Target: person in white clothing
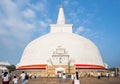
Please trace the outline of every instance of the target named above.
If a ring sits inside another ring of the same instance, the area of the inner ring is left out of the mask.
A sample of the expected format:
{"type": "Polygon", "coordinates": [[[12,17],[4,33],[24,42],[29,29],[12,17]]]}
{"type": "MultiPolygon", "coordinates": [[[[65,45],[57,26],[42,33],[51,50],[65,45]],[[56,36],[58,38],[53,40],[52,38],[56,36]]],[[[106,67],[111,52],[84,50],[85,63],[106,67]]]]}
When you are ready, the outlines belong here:
{"type": "Polygon", "coordinates": [[[14,75],[13,82],[14,84],[18,84],[18,78],[15,76],[14,75]]]}
{"type": "Polygon", "coordinates": [[[74,80],[74,76],[75,75],[71,74],[71,79],[74,80]]]}
{"type": "Polygon", "coordinates": [[[110,76],[109,72],[107,72],[106,75],[107,78],[111,77],[110,76]]]}
{"type": "Polygon", "coordinates": [[[63,82],[67,81],[66,80],[66,74],[64,72],[62,76],[63,82]]]}
{"type": "Polygon", "coordinates": [[[10,79],[8,72],[5,72],[2,77],[2,84],[9,84],[9,77],[10,79]]]}
{"type": "Polygon", "coordinates": [[[32,74],[30,72],[29,74],[29,78],[31,79],[32,78],[32,74]]]}
{"type": "Polygon", "coordinates": [[[99,72],[96,74],[98,75],[98,79],[102,78],[101,77],[101,73],[99,72]]]}
{"type": "Polygon", "coordinates": [[[60,72],[59,71],[58,76],[59,82],[63,81],[62,80],[62,73],[60,72]]]}
{"type": "Polygon", "coordinates": [[[25,84],[29,83],[28,82],[29,77],[27,73],[25,73],[25,84]]]}
{"type": "Polygon", "coordinates": [[[75,74],[74,80],[74,84],[80,84],[79,75],[77,71],[75,74]]]}
{"type": "Polygon", "coordinates": [[[21,84],[26,84],[25,81],[26,83],[25,79],[25,75],[26,75],[23,70],[21,76],[20,74],[21,80],[21,84]]]}

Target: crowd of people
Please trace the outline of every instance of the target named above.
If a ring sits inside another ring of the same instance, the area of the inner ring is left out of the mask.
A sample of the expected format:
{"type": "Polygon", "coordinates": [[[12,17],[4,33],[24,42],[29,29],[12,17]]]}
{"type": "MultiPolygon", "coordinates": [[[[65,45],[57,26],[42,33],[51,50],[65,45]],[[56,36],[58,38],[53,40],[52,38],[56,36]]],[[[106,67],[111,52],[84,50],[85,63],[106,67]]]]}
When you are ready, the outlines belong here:
{"type": "MultiPolygon", "coordinates": [[[[70,77],[72,80],[72,84],[80,84],[80,81],[78,72],[74,73],[76,74],[71,74],[71,77],[70,77]]],[[[66,74],[64,73],[59,72],[58,75],[59,82],[65,82],[66,80],[66,74]]]]}
{"type": "MultiPolygon", "coordinates": [[[[23,71],[22,72],[19,76],[14,75],[16,74],[10,74],[12,73],[5,72],[1,74],[1,77],[2,81],[1,79],[2,84],[9,84],[10,80],[11,82],[12,80],[13,84],[18,84],[19,79],[21,82],[21,84],[27,84],[28,83],[28,79],[33,77],[32,76],[33,75],[29,75],[23,71]]],[[[34,77],[35,78],[36,78],[36,74],[34,77]]]]}
{"type": "Polygon", "coordinates": [[[102,78],[100,77],[104,77],[108,78],[112,77],[116,77],[116,76],[115,72],[110,73],[108,72],[104,73],[106,74],[104,75],[100,72],[97,73],[97,78],[100,79],[102,78]]]}
{"type": "MultiPolygon", "coordinates": [[[[14,82],[12,83],[14,84],[18,84],[18,80],[19,82],[20,80],[21,84],[27,84],[28,83],[28,79],[36,78],[35,79],[39,76],[35,73],[33,74],[29,73],[25,73],[23,70],[19,76],[17,75],[16,77],[16,74],[11,74],[7,72],[2,73],[2,77],[1,75],[2,80],[2,84],[9,84],[10,81],[14,82]]],[[[80,84],[80,78],[79,80],[80,74],[77,72],[74,73],[76,74],[71,74],[70,77],[72,81],[73,84],[80,84]]],[[[58,75],[58,78],[59,82],[66,82],[67,75],[66,74],[66,73],[59,72],[57,75],[58,75]]],[[[109,78],[110,76],[115,77],[115,73],[113,71],[112,73],[106,72],[105,77],[109,78]]],[[[100,72],[97,73],[97,78],[100,79],[101,79],[102,75],[102,73],[100,72]]]]}
{"type": "Polygon", "coordinates": [[[58,75],[59,82],[62,82],[66,81],[66,74],[64,73],[59,72],[58,75]]]}
{"type": "MultiPolygon", "coordinates": [[[[11,74],[7,72],[4,72],[1,77],[2,79],[2,84],[9,84],[10,80],[11,82],[12,80],[13,84],[18,84],[18,80],[19,82],[20,80],[21,84],[28,84],[28,79],[35,78],[37,78],[37,74],[34,74],[34,77],[33,74],[30,73],[28,74],[23,71],[22,72],[19,76],[14,75],[16,74],[11,74]]],[[[73,82],[73,84],[80,84],[78,72],[76,72],[75,75],[71,75],[71,78],[73,82]]],[[[59,82],[65,82],[67,77],[66,78],[66,74],[64,73],[60,73],[62,72],[58,73],[58,76],[59,82]]]]}

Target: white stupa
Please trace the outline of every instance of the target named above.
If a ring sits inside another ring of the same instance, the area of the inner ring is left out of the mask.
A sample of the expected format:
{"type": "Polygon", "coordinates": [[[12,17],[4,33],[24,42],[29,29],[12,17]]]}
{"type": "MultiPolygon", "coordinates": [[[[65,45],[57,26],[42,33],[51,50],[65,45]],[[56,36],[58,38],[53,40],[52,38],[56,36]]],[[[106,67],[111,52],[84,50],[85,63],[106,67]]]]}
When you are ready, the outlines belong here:
{"type": "Polygon", "coordinates": [[[24,51],[20,61],[17,67],[17,69],[30,69],[45,68],[45,66],[50,65],[67,65],[71,60],[71,65],[75,65],[77,69],[78,68],[94,68],[101,69],[105,68],[104,64],[99,51],[95,44],[89,40],[79,35],[72,33],[72,24],[66,24],[64,13],[62,6],[61,6],[59,10],[58,18],[57,20],[57,24],[51,24],[50,27],[50,33],[49,33],[34,40],[28,44],[24,51]]]}

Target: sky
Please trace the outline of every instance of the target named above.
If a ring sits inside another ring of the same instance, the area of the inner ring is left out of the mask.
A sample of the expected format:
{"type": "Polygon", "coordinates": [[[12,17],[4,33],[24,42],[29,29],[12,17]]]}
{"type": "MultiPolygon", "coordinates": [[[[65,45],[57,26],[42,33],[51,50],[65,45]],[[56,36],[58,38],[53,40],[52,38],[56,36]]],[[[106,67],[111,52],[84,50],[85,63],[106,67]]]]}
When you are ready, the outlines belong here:
{"type": "Polygon", "coordinates": [[[0,0],[0,61],[6,61],[10,63],[15,65],[19,63],[20,60],[25,47],[33,40],[50,32],[50,24],[56,24],[57,20],[58,13],[60,5],[62,5],[64,9],[65,16],[67,25],[68,24],[73,24],[73,32],[91,40],[98,48],[101,54],[101,56],[104,62],[105,63],[110,67],[116,67],[120,66],[120,16],[120,0],[0,0]]]}

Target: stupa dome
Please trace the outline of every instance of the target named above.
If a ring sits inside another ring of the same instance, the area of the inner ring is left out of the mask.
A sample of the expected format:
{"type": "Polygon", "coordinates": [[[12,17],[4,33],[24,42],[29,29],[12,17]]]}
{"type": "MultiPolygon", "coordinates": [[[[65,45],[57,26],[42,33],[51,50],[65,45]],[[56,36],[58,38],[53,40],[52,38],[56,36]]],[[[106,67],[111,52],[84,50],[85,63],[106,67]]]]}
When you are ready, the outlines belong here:
{"type": "Polygon", "coordinates": [[[34,40],[30,43],[28,45],[25,49],[20,62],[19,65],[20,66],[29,65],[33,65],[48,64],[48,60],[50,59],[53,54],[53,53],[57,47],[61,46],[63,48],[67,50],[65,51],[68,51],[69,58],[74,60],[73,61],[72,64],[81,65],[90,65],[94,67],[98,65],[99,66],[104,66],[103,62],[100,55],[99,51],[95,45],[94,44],[94,43],[87,39],[83,37],[76,34],[70,33],[65,33],[61,32],[63,33],[51,33],[38,38],[34,40]]]}
{"type": "Polygon", "coordinates": [[[99,51],[95,44],[91,41],[79,35],[72,33],[72,24],[65,24],[65,19],[63,9],[61,6],[60,9],[58,17],[57,24],[52,24],[50,25],[51,29],[50,33],[49,33],[38,38],[34,40],[28,44],[24,51],[21,59],[19,64],[18,65],[17,69],[21,69],[38,68],[45,68],[44,66],[52,64],[55,65],[67,65],[71,60],[71,65],[75,65],[77,69],[78,68],[104,68],[104,64],[103,62],[99,51]],[[67,56],[68,59],[67,60],[65,56],[67,56]],[[55,59],[53,58],[56,57],[55,59]]]}

